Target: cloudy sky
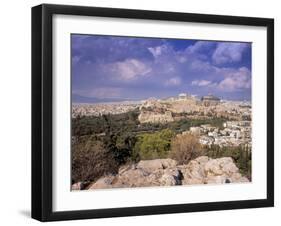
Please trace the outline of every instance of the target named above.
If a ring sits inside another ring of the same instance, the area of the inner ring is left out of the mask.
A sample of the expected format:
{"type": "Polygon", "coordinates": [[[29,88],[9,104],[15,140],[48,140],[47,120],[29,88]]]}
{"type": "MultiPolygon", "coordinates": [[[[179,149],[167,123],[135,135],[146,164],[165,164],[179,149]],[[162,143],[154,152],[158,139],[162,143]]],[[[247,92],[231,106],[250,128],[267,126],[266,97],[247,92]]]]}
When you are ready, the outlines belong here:
{"type": "Polygon", "coordinates": [[[226,99],[234,99],[247,100],[251,99],[251,44],[247,43],[186,40],[147,38],[122,37],[89,35],[73,35],[71,37],[72,59],[72,96],[77,96],[91,98],[142,99],[152,97],[162,98],[176,95],[182,92],[202,96],[210,93],[226,99]]]}

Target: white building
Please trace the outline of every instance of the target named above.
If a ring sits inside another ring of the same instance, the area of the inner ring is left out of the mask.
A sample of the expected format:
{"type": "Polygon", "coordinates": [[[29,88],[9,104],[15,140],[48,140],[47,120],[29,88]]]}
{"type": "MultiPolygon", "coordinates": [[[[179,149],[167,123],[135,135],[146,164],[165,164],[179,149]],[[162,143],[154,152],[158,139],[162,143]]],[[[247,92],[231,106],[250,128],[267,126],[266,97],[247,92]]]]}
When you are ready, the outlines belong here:
{"type": "Polygon", "coordinates": [[[187,93],[180,93],[178,96],[180,100],[188,99],[186,98],[188,97],[187,93]]]}

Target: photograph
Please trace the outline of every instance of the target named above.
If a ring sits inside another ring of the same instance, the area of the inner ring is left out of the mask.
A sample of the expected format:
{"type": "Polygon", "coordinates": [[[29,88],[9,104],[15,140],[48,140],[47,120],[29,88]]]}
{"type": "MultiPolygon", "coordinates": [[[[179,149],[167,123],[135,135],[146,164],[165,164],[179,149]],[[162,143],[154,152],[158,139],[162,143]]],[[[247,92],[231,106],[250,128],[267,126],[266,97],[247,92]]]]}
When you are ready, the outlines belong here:
{"type": "Polygon", "coordinates": [[[185,12],[153,10],[75,5],[40,4],[32,7],[31,60],[31,98],[31,132],[31,217],[42,222],[182,213],[270,207],[274,205],[274,18],[259,17],[216,13],[185,12]]]}
{"type": "Polygon", "coordinates": [[[212,185],[227,186],[233,183],[251,183],[252,155],[252,43],[227,40],[176,39],[161,37],[137,37],[88,34],[73,34],[69,35],[71,40],[71,183],[71,191],[168,186],[201,186],[212,185]]]}

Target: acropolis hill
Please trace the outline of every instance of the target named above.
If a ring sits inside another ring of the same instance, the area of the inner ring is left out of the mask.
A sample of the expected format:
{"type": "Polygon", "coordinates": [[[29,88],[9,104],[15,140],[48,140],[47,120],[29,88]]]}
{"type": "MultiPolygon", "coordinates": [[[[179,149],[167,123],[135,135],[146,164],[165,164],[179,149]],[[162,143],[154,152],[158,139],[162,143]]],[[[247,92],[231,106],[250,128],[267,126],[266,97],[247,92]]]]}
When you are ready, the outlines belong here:
{"type": "Polygon", "coordinates": [[[232,120],[251,120],[251,105],[249,102],[235,101],[224,101],[212,95],[204,96],[200,99],[193,96],[182,93],[177,96],[164,99],[148,98],[150,99],[139,101],[129,101],[108,103],[86,104],[73,104],[72,111],[72,117],[83,116],[98,116],[108,114],[118,114],[127,112],[136,109],[140,110],[139,119],[140,123],[165,123],[180,119],[184,117],[193,118],[199,118],[222,117],[232,120]]]}

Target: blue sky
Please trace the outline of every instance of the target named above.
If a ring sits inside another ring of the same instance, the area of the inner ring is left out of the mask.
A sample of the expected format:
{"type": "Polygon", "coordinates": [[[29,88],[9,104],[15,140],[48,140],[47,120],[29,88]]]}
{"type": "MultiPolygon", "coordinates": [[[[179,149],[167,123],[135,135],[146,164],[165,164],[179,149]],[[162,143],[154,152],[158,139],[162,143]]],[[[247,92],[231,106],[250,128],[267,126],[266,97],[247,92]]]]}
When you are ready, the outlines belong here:
{"type": "Polygon", "coordinates": [[[226,99],[230,99],[251,100],[251,43],[212,41],[186,40],[151,38],[119,37],[113,36],[91,35],[81,35],[71,34],[72,61],[72,96],[80,96],[90,98],[143,99],[151,97],[163,98],[176,95],[183,92],[200,96],[205,95],[210,93],[226,99]]]}

